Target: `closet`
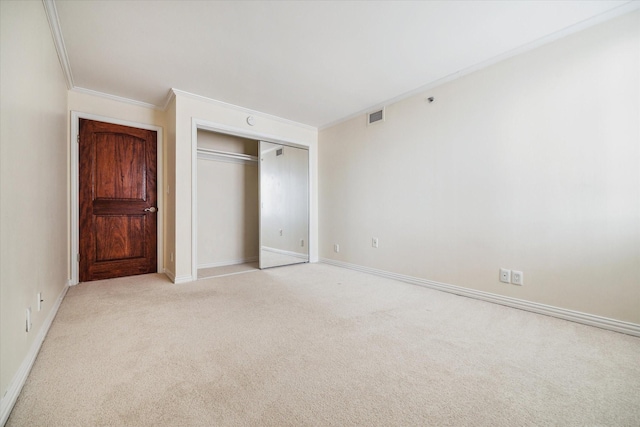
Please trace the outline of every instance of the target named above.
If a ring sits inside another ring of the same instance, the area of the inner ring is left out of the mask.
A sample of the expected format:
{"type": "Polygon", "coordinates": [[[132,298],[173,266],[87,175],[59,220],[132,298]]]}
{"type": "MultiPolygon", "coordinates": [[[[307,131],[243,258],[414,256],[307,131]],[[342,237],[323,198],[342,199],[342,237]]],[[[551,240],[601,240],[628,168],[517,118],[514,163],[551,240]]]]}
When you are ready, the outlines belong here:
{"type": "Polygon", "coordinates": [[[197,140],[197,263],[199,278],[304,262],[308,262],[309,206],[308,150],[278,143],[253,140],[231,135],[198,129],[197,140]]]}

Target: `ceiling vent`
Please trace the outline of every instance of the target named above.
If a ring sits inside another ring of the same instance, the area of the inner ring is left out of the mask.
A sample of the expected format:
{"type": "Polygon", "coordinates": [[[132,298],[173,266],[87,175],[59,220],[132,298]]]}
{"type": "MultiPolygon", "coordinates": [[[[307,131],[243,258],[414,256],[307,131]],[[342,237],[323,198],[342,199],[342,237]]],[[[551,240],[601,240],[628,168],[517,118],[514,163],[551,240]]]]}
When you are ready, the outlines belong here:
{"type": "Polygon", "coordinates": [[[368,113],[367,118],[367,124],[370,125],[375,124],[373,123],[381,122],[385,120],[385,111],[383,107],[382,109],[372,112],[368,113]]]}

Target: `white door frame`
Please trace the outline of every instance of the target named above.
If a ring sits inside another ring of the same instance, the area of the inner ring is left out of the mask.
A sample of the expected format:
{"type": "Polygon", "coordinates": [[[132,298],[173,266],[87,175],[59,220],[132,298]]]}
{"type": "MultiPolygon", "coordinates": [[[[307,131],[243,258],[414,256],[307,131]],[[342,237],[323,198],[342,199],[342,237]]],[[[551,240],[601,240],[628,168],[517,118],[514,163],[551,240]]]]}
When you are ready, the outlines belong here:
{"type": "Polygon", "coordinates": [[[79,173],[79,119],[86,119],[149,130],[157,132],[157,173],[156,177],[157,187],[157,204],[159,209],[157,213],[157,272],[164,272],[164,243],[163,239],[164,233],[164,207],[163,150],[163,131],[161,127],[147,124],[116,119],[93,114],[71,111],[70,169],[70,209],[71,215],[70,222],[71,226],[70,263],[71,276],[68,285],[75,285],[79,283],[79,173]]]}

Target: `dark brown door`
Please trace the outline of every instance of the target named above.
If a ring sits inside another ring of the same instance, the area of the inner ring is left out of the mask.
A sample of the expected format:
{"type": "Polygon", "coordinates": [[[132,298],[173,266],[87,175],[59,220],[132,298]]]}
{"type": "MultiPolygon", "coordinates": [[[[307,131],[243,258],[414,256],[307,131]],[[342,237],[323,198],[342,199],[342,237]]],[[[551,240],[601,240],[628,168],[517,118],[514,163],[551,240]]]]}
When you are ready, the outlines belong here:
{"type": "Polygon", "coordinates": [[[81,282],[110,278],[157,272],[157,237],[156,151],[157,133],[153,131],[81,119],[80,124],[79,157],[79,231],[80,249],[79,278],[81,282]]]}

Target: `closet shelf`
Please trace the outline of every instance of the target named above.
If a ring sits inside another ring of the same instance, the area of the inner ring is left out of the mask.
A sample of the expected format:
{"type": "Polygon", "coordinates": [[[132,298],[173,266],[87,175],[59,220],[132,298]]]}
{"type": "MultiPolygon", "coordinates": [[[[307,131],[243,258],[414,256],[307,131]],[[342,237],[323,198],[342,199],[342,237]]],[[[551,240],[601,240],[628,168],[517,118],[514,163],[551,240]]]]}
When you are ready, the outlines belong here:
{"type": "Polygon", "coordinates": [[[198,159],[217,161],[234,163],[247,164],[257,164],[258,160],[257,156],[243,154],[216,150],[203,148],[197,148],[197,155],[198,159]]]}

